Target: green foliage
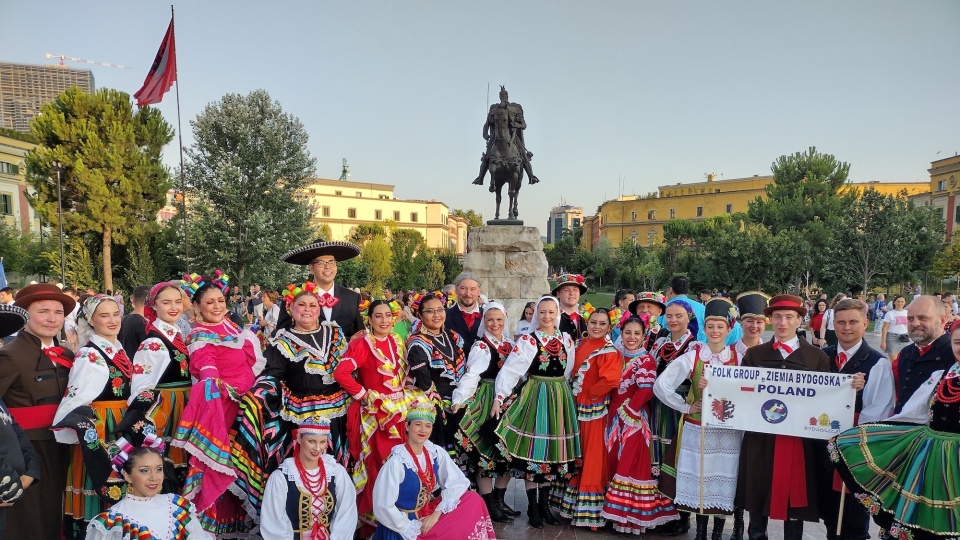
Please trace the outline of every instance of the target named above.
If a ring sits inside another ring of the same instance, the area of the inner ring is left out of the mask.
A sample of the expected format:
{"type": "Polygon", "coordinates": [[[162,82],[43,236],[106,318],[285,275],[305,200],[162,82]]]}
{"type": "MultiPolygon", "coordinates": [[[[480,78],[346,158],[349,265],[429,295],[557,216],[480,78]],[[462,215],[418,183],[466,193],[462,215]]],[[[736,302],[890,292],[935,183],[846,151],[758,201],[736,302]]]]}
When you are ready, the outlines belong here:
{"type": "Polygon", "coordinates": [[[387,229],[382,225],[376,223],[372,224],[360,224],[355,227],[353,232],[348,239],[362,248],[371,240],[378,237],[382,238],[387,235],[387,229]]]}
{"type": "Polygon", "coordinates": [[[392,266],[393,272],[392,285],[399,290],[419,289],[426,286],[424,272],[430,261],[431,255],[424,239],[420,232],[410,229],[397,229],[391,234],[392,266]]]}
{"type": "Polygon", "coordinates": [[[29,133],[24,133],[8,128],[0,127],[0,135],[21,141],[35,144],[39,144],[40,140],[35,136],[29,133]]]}
{"type": "Polygon", "coordinates": [[[347,287],[352,287],[363,288],[367,286],[369,279],[369,271],[366,265],[361,258],[354,258],[349,260],[338,263],[338,267],[336,280],[338,284],[347,287]]]}
{"type": "Polygon", "coordinates": [[[375,294],[380,294],[391,276],[392,271],[391,260],[392,255],[391,248],[384,235],[378,235],[373,237],[362,246],[361,259],[368,269],[366,286],[370,288],[375,294]]]}
{"type": "Polygon", "coordinates": [[[931,272],[933,276],[939,279],[960,276],[960,235],[954,235],[952,241],[945,249],[938,253],[931,272]]]}
{"type": "Polygon", "coordinates": [[[638,291],[650,291],[657,290],[664,281],[664,269],[658,256],[657,248],[644,248],[632,242],[622,242],[615,254],[615,266],[617,283],[619,288],[626,288],[638,291]]]}
{"type": "Polygon", "coordinates": [[[82,253],[88,256],[95,251],[100,255],[104,289],[113,289],[112,246],[126,244],[130,238],[141,236],[153,224],[158,210],[162,207],[169,184],[169,174],[160,159],[163,146],[173,139],[173,130],[157,109],[147,107],[134,110],[129,95],[119,91],[104,88],[90,95],[77,88],[70,88],[44,107],[30,127],[41,145],[26,153],[27,182],[38,194],[29,201],[45,223],[58,224],[58,213],[55,162],[61,163],[61,175],[64,232],[72,237],[71,243],[87,242],[82,253]]]}
{"type": "Polygon", "coordinates": [[[584,252],[580,247],[583,232],[582,228],[578,227],[573,229],[566,229],[562,232],[561,236],[554,244],[545,246],[544,250],[550,269],[556,273],[566,272],[581,271],[593,263],[592,258],[588,260],[581,257],[578,261],[574,261],[574,258],[578,256],[578,252],[584,252]]]}
{"type": "Polygon", "coordinates": [[[279,261],[277,256],[315,236],[310,221],[314,211],[302,192],[314,171],[315,163],[307,148],[308,136],[301,122],[288,113],[262,89],[246,95],[227,94],[220,101],[208,104],[192,123],[195,144],[186,151],[186,181],[194,199],[190,214],[191,270],[210,271],[219,267],[239,283],[244,283],[252,277],[268,286],[281,286],[303,273],[302,269],[279,261]]]}
{"type": "Polygon", "coordinates": [[[455,251],[450,248],[445,250],[439,250],[435,253],[435,257],[439,260],[443,267],[444,274],[441,280],[444,284],[453,283],[454,279],[463,271],[463,267],[459,257],[455,251]]]}
{"type": "Polygon", "coordinates": [[[466,219],[467,221],[468,231],[474,228],[483,226],[484,222],[482,214],[478,213],[471,209],[470,210],[454,209],[450,214],[466,219]]]}
{"type": "MultiPolygon", "coordinates": [[[[102,282],[95,277],[93,272],[94,268],[86,242],[79,236],[64,238],[64,248],[66,261],[64,283],[75,287],[79,290],[89,288],[96,290],[101,290],[102,282]]],[[[52,249],[44,252],[40,255],[46,260],[47,264],[56,280],[60,280],[60,253],[58,244],[52,249]]]]}

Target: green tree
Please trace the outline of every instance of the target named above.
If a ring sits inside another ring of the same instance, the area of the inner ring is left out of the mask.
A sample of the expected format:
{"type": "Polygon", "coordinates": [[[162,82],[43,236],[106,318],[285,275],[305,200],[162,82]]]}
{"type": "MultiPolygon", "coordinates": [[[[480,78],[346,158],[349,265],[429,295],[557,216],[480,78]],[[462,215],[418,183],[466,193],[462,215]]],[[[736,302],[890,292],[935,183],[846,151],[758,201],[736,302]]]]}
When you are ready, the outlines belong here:
{"type": "Polygon", "coordinates": [[[484,225],[482,214],[478,213],[471,209],[467,210],[455,209],[450,213],[456,216],[467,220],[468,231],[484,225]]]}
{"type": "Polygon", "coordinates": [[[190,212],[191,224],[191,253],[196,255],[194,267],[202,271],[211,271],[218,266],[238,282],[244,283],[252,276],[262,283],[283,284],[302,271],[277,260],[278,255],[316,236],[310,222],[314,210],[302,192],[314,172],[315,162],[307,148],[308,135],[301,122],[287,112],[262,89],[246,95],[227,94],[220,101],[209,104],[191,123],[195,142],[187,151],[185,172],[189,190],[196,196],[190,212]]]}
{"type": "MultiPolygon", "coordinates": [[[[556,273],[574,271],[574,259],[581,250],[581,242],[583,234],[582,228],[577,227],[573,229],[564,229],[560,237],[554,244],[545,246],[544,250],[550,269],[556,273]]],[[[580,255],[580,263],[584,262],[584,256],[580,255]]]]}
{"type": "Polygon", "coordinates": [[[960,235],[954,235],[953,239],[948,246],[937,254],[931,273],[935,278],[942,279],[960,276],[960,235]]]}
{"type": "Polygon", "coordinates": [[[463,267],[459,257],[455,251],[451,249],[439,250],[435,253],[435,257],[442,263],[444,274],[442,280],[444,284],[453,283],[454,279],[463,271],[463,267]]]}
{"type": "Polygon", "coordinates": [[[423,275],[429,260],[429,250],[421,233],[412,229],[397,229],[391,234],[390,243],[392,253],[391,262],[393,269],[393,275],[392,282],[394,287],[399,290],[407,290],[426,286],[423,275]]]}
{"type": "MultiPolygon", "coordinates": [[[[80,289],[90,288],[100,291],[102,282],[96,278],[93,272],[94,266],[86,242],[78,235],[64,238],[65,270],[64,283],[69,286],[74,286],[80,289]]],[[[55,248],[44,252],[40,255],[45,259],[47,267],[50,268],[50,274],[55,276],[59,280],[61,267],[59,246],[55,248]]]]}
{"type": "Polygon", "coordinates": [[[338,263],[338,268],[336,281],[343,286],[354,288],[362,288],[367,287],[369,271],[367,266],[361,258],[354,258],[338,263]]]}
{"type": "Polygon", "coordinates": [[[386,236],[378,235],[373,237],[362,246],[361,258],[367,269],[367,286],[376,294],[380,294],[387,283],[392,274],[391,256],[392,256],[391,248],[385,237],[386,236]]]}
{"type": "Polygon", "coordinates": [[[767,199],[758,198],[748,204],[748,214],[750,219],[769,228],[773,234],[793,228],[803,232],[812,245],[823,246],[828,244],[843,212],[856,199],[857,193],[848,187],[849,164],[839,161],[832,155],[817,152],[816,147],[810,147],[807,152],[781,156],[771,166],[774,181],[765,188],[767,199]]]}
{"type": "Polygon", "coordinates": [[[41,113],[31,124],[31,132],[41,143],[26,154],[27,181],[38,193],[29,201],[44,221],[52,224],[57,223],[58,213],[55,163],[60,162],[63,211],[63,228],[75,241],[86,240],[97,246],[101,260],[104,289],[113,289],[112,246],[125,244],[155,220],[157,212],[163,205],[169,184],[169,173],[160,160],[162,149],[173,137],[173,130],[157,109],[146,107],[135,110],[127,93],[104,88],[90,95],[74,86],[41,108],[41,113]]]}
{"type": "Polygon", "coordinates": [[[867,291],[883,276],[906,276],[917,270],[924,271],[930,268],[917,268],[913,266],[920,258],[916,252],[922,232],[915,229],[917,217],[912,215],[918,211],[905,198],[882,194],[869,188],[842,215],[840,221],[841,226],[837,231],[824,259],[824,270],[837,285],[850,285],[851,289],[867,291]]]}
{"type": "Polygon", "coordinates": [[[382,238],[387,236],[387,229],[382,225],[376,223],[372,224],[360,224],[355,227],[348,240],[356,244],[362,248],[364,246],[370,241],[375,238],[380,237],[382,238]]]}

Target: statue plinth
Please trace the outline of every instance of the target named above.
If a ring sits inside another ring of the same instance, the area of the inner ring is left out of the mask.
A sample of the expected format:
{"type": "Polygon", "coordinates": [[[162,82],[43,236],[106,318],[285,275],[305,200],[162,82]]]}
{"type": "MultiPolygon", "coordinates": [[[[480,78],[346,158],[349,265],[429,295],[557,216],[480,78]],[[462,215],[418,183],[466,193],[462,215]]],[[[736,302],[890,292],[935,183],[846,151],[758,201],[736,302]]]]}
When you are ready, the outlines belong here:
{"type": "Polygon", "coordinates": [[[522,315],[525,304],[539,299],[541,295],[549,293],[550,289],[547,277],[548,264],[543,249],[539,228],[500,224],[505,220],[499,220],[500,223],[472,229],[467,237],[467,253],[464,260],[464,271],[475,273],[481,281],[483,293],[490,299],[502,302],[508,312],[505,334],[512,336],[517,322],[522,315]]]}
{"type": "Polygon", "coordinates": [[[523,226],[523,220],[513,219],[495,219],[493,220],[488,220],[486,225],[493,226],[505,226],[503,225],[512,226],[523,226]]]}

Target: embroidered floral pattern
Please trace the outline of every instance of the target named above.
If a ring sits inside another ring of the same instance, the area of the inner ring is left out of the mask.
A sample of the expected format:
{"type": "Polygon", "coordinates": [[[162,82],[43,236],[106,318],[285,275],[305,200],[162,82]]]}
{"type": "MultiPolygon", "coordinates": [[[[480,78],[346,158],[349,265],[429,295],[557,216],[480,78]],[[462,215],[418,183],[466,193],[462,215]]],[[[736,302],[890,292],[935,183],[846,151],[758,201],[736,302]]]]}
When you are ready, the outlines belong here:
{"type": "Polygon", "coordinates": [[[880,509],[878,501],[870,494],[859,493],[854,496],[863,506],[867,508],[868,512],[872,515],[877,515],[880,509]]]}
{"type": "Polygon", "coordinates": [[[115,366],[111,365],[109,369],[110,386],[114,395],[119,397],[123,397],[125,389],[129,381],[127,379],[119,369],[115,366]]]}

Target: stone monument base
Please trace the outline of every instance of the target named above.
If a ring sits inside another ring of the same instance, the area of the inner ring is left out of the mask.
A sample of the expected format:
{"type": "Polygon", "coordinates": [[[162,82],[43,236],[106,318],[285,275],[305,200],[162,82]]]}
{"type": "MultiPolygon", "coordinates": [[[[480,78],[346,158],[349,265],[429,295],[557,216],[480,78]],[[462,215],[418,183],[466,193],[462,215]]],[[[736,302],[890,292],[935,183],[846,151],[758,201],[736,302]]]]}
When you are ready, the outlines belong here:
{"type": "Polygon", "coordinates": [[[469,232],[467,242],[467,253],[464,260],[464,271],[474,273],[481,282],[481,290],[488,299],[502,302],[508,312],[505,335],[512,336],[526,303],[537,300],[544,294],[549,294],[550,289],[547,277],[548,265],[543,249],[543,244],[538,228],[519,225],[498,225],[475,228],[469,232]]]}

